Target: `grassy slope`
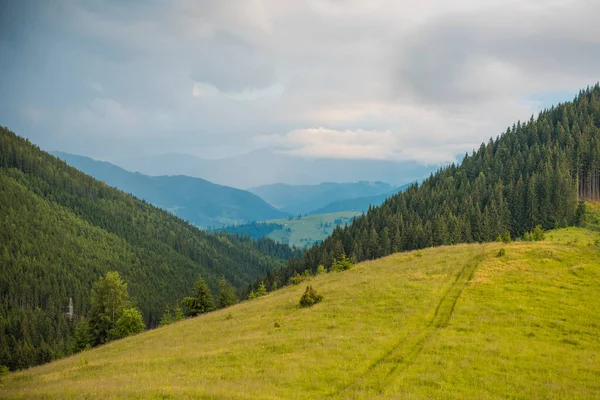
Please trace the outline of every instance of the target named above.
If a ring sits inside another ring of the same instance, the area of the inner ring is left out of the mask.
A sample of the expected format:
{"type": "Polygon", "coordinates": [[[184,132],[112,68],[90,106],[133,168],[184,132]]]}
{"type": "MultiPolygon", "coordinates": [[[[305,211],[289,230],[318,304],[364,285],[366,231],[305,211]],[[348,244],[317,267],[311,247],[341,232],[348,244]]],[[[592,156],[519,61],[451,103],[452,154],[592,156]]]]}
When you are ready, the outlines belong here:
{"type": "Polygon", "coordinates": [[[0,398],[106,398],[113,397],[146,398],[361,398],[597,398],[600,394],[600,309],[597,302],[600,285],[600,249],[594,242],[600,235],[594,230],[571,228],[551,232],[544,242],[503,244],[499,243],[449,246],[399,254],[355,266],[350,271],[313,277],[310,282],[326,299],[311,309],[299,309],[297,303],[306,285],[285,288],[262,298],[113,343],[56,362],[4,377],[0,387],[0,398]],[[500,247],[506,250],[506,256],[496,257],[500,247]]]}
{"type": "Polygon", "coordinates": [[[286,218],[270,220],[265,222],[270,223],[283,224],[285,229],[278,229],[270,233],[267,237],[276,241],[283,243],[287,243],[291,246],[304,247],[311,246],[317,241],[322,240],[333,232],[335,227],[334,220],[344,217],[349,218],[363,214],[360,212],[346,211],[341,212],[303,216],[299,220],[295,217],[291,220],[286,218]],[[326,228],[321,228],[320,224],[330,223],[333,226],[326,228]],[[286,232],[285,228],[290,228],[292,232],[286,232]]]}

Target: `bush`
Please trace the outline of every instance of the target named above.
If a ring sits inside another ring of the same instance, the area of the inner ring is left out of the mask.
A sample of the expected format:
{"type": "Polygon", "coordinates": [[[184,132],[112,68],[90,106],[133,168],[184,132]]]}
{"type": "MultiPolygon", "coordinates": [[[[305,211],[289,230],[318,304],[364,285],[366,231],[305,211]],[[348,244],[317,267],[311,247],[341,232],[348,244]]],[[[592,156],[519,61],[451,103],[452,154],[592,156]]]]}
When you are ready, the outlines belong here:
{"type": "Polygon", "coordinates": [[[503,248],[501,248],[497,254],[497,257],[501,257],[506,255],[506,250],[503,248]]]}
{"type": "Polygon", "coordinates": [[[302,296],[299,303],[301,307],[310,307],[319,302],[323,300],[323,296],[317,293],[315,289],[312,286],[308,285],[305,292],[302,296]]]}
{"type": "Polygon", "coordinates": [[[541,226],[539,225],[537,225],[531,234],[532,240],[535,241],[541,241],[545,239],[545,234],[541,226]]]}
{"type": "Polygon", "coordinates": [[[310,274],[309,276],[308,270],[304,270],[306,271],[301,275],[296,272],[293,276],[289,278],[289,283],[293,285],[297,285],[301,283],[305,280],[309,278],[310,274]]]}
{"type": "Polygon", "coordinates": [[[321,275],[326,273],[327,272],[324,266],[325,265],[319,264],[316,271],[316,275],[321,275]]]}
{"type": "Polygon", "coordinates": [[[339,260],[337,259],[332,263],[331,270],[334,271],[342,271],[350,269],[352,265],[351,261],[347,258],[345,254],[342,254],[339,260]]]}
{"type": "Polygon", "coordinates": [[[502,234],[502,239],[501,239],[503,243],[510,243],[512,240],[509,231],[505,231],[503,235],[502,234]]]}
{"type": "Polygon", "coordinates": [[[0,366],[0,377],[4,376],[9,374],[9,368],[7,366],[1,365],[0,366]]]}

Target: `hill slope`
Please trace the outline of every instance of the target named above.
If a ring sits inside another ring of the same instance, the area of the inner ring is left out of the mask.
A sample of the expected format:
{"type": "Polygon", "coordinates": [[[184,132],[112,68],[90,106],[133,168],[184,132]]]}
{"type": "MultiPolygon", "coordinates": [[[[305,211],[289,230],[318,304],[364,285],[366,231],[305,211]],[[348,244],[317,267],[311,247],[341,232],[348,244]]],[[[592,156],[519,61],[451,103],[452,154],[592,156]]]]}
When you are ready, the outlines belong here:
{"type": "Polygon", "coordinates": [[[73,298],[76,316],[85,315],[88,308],[91,284],[108,270],[117,270],[129,284],[129,291],[150,326],[155,325],[165,309],[192,291],[193,283],[201,274],[214,291],[222,275],[239,289],[245,289],[249,283],[281,265],[286,258],[298,256],[298,252],[269,240],[253,241],[225,235],[210,235],[168,213],[85,175],[4,128],[0,129],[0,364],[15,369],[41,363],[70,353],[74,327],[64,314],[69,298],[73,298]]]}
{"type": "Polygon", "coordinates": [[[600,282],[598,232],[579,228],[569,228],[547,233],[547,241],[456,245],[398,254],[360,264],[348,271],[317,276],[308,281],[325,299],[310,309],[299,309],[298,301],[306,285],[290,286],[253,301],[112,343],[72,357],[4,377],[0,389],[1,398],[216,398],[239,399],[264,398],[436,398],[453,399],[476,398],[596,398],[600,393],[600,323],[600,309],[596,303],[600,282]],[[497,256],[502,247],[506,255],[497,256]]]}
{"type": "Polygon", "coordinates": [[[203,179],[180,175],[176,176],[159,176],[153,177],[137,173],[130,172],[110,163],[98,161],[86,157],[60,152],[51,153],[65,161],[70,165],[112,186],[145,200],[158,207],[165,209],[195,225],[204,227],[213,226],[221,226],[258,220],[265,220],[285,217],[287,214],[276,209],[254,194],[243,190],[215,184],[203,179]]]}
{"type": "Polygon", "coordinates": [[[361,198],[390,193],[394,188],[388,184],[383,182],[369,182],[339,183],[328,182],[317,185],[301,185],[277,184],[261,186],[248,189],[251,192],[259,196],[270,204],[278,208],[291,214],[304,214],[325,206],[334,201],[361,198]]]}

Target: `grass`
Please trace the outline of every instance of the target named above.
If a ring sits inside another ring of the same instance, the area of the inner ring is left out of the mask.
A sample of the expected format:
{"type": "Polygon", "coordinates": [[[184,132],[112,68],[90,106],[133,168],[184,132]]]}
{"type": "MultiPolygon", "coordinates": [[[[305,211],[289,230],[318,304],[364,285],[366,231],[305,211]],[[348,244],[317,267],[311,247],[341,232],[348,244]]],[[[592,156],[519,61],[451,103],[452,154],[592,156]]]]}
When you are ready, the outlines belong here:
{"type": "Polygon", "coordinates": [[[282,243],[287,243],[291,246],[304,247],[311,246],[315,243],[324,239],[332,233],[336,225],[334,221],[342,219],[344,223],[348,222],[350,218],[363,214],[358,212],[346,211],[348,212],[342,212],[322,214],[318,214],[303,216],[299,219],[295,217],[291,220],[287,218],[271,220],[264,222],[280,224],[284,225],[284,229],[278,229],[270,233],[268,237],[282,243]],[[325,224],[331,225],[325,228],[325,224]]]}
{"type": "Polygon", "coordinates": [[[112,343],[50,364],[5,376],[0,383],[0,398],[104,398],[161,399],[204,398],[219,399],[338,398],[463,399],[600,398],[600,307],[597,300],[600,290],[599,233],[588,229],[570,228],[548,232],[544,242],[495,243],[449,246],[397,254],[376,261],[359,264],[348,271],[317,276],[300,285],[284,288],[261,298],[112,343]],[[324,300],[310,308],[300,308],[298,302],[308,283],[324,296],[324,300]],[[506,254],[497,256],[502,247],[506,254]]]}

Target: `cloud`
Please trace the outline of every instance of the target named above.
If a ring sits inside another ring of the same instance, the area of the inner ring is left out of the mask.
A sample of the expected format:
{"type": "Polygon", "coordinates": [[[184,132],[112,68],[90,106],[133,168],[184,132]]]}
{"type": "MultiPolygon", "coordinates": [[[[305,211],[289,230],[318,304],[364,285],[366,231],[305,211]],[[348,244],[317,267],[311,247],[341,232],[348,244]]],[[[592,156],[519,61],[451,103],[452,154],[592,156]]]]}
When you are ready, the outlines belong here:
{"type": "Polygon", "coordinates": [[[477,143],[464,143],[432,147],[411,145],[405,146],[399,136],[388,130],[384,131],[362,130],[338,130],[322,128],[296,129],[282,135],[266,135],[258,137],[256,140],[280,147],[279,153],[302,157],[340,159],[359,159],[417,161],[431,165],[437,165],[455,162],[457,155],[466,148],[477,148],[477,143]]]}
{"type": "Polygon", "coordinates": [[[305,157],[400,159],[431,163],[446,162],[495,136],[519,119],[525,120],[551,101],[564,101],[598,79],[597,67],[600,63],[600,3],[584,0],[489,0],[360,1],[312,0],[303,2],[274,0],[234,0],[118,2],[109,0],[79,1],[59,0],[37,4],[0,1],[0,5],[11,5],[0,17],[0,122],[44,147],[106,158],[169,152],[202,152],[209,148],[226,155],[266,146],[282,146],[287,153],[305,157]]]}
{"type": "Polygon", "coordinates": [[[192,96],[199,98],[210,98],[221,97],[239,101],[252,101],[264,98],[273,98],[281,95],[284,91],[284,87],[278,84],[271,85],[267,87],[254,89],[245,89],[242,91],[221,91],[220,89],[209,83],[199,82],[194,82],[192,90],[192,96]]]}
{"type": "Polygon", "coordinates": [[[283,147],[289,147],[289,149],[280,150],[280,152],[299,156],[321,158],[378,159],[386,159],[393,155],[396,146],[395,139],[392,133],[387,131],[347,130],[342,131],[322,128],[315,128],[311,129],[299,129],[291,131],[284,135],[276,135],[260,136],[257,140],[283,147]]]}

